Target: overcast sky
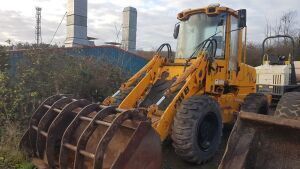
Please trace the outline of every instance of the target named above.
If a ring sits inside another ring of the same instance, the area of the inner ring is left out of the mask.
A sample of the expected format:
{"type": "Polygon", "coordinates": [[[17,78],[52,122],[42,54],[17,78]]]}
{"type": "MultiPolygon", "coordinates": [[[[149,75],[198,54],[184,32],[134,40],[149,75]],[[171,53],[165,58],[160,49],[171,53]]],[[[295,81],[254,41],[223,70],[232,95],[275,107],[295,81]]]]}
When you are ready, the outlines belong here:
{"type": "MultiPolygon", "coordinates": [[[[138,14],[137,48],[147,50],[156,48],[161,44],[167,42],[175,46],[175,42],[172,37],[173,29],[176,19],[177,13],[188,8],[196,8],[206,6],[211,3],[219,2],[222,6],[227,6],[236,9],[246,8],[248,12],[248,41],[261,42],[264,37],[265,26],[268,19],[270,23],[275,24],[276,20],[286,11],[293,10],[298,12],[297,23],[299,26],[300,20],[300,0],[223,0],[133,0],[88,0],[89,5],[88,16],[88,35],[97,38],[96,45],[100,45],[108,41],[116,41],[116,32],[115,27],[120,28],[122,23],[122,11],[124,7],[129,6],[137,7],[138,14]]],[[[42,6],[42,37],[44,43],[49,43],[66,10],[66,4],[67,0],[0,0],[0,44],[5,44],[6,39],[10,39],[14,42],[27,42],[34,43],[35,34],[35,6],[42,6]]],[[[65,19],[54,40],[58,45],[62,45],[65,39],[66,30],[65,25],[65,19]]]]}

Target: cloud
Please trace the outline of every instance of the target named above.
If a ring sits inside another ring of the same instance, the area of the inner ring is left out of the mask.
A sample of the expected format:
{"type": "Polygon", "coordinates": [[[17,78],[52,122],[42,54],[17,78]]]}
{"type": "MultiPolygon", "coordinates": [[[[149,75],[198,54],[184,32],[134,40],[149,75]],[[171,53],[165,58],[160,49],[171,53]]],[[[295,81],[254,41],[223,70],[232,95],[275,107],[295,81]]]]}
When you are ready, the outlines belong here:
{"type": "MultiPolygon", "coordinates": [[[[188,8],[193,8],[202,7],[214,2],[218,2],[225,6],[228,6],[237,9],[246,8],[248,12],[248,40],[260,43],[264,37],[264,30],[267,19],[271,23],[275,23],[277,19],[281,16],[284,11],[295,10],[300,16],[300,11],[298,8],[298,0],[288,0],[284,1],[278,0],[267,0],[263,1],[259,0],[243,1],[245,0],[182,0],[178,1],[170,0],[119,0],[115,1],[103,0],[89,0],[89,5],[88,36],[99,38],[95,44],[100,45],[108,41],[116,41],[117,31],[121,26],[122,22],[122,12],[124,7],[129,6],[135,6],[138,10],[138,21],[137,44],[138,49],[151,49],[156,48],[161,44],[165,42],[171,43],[174,49],[176,42],[172,37],[174,24],[177,22],[176,17],[178,12],[188,8]]],[[[0,31],[0,44],[9,38],[18,41],[23,41],[34,42],[35,13],[34,8],[36,5],[43,7],[42,16],[42,26],[43,42],[49,43],[63,15],[66,11],[66,0],[28,0],[24,1],[16,0],[10,0],[0,6],[0,20],[1,24],[0,31]]],[[[65,37],[66,31],[65,24],[65,19],[54,40],[54,43],[63,44],[65,37]]],[[[300,24],[300,17],[296,17],[298,21],[300,24]]]]}
{"type": "Polygon", "coordinates": [[[30,18],[24,17],[15,11],[6,11],[0,10],[0,18],[1,22],[0,31],[0,41],[3,42],[7,40],[8,39],[12,39],[16,41],[26,41],[29,39],[31,39],[34,34],[32,32],[34,31],[34,27],[32,25],[33,20],[30,18]]]}

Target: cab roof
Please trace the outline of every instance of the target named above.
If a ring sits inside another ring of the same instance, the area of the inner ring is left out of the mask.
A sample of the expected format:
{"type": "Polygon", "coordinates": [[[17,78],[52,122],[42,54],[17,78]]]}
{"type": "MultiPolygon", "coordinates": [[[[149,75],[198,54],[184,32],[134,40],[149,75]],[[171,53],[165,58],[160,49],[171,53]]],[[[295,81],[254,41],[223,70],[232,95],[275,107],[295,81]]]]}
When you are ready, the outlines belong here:
{"type": "Polygon", "coordinates": [[[206,13],[208,15],[217,15],[221,13],[228,13],[232,15],[237,17],[238,16],[238,12],[237,11],[227,7],[222,7],[218,4],[214,4],[203,8],[192,9],[188,9],[181,12],[177,15],[177,18],[182,21],[186,20],[192,15],[200,13],[206,13]]]}

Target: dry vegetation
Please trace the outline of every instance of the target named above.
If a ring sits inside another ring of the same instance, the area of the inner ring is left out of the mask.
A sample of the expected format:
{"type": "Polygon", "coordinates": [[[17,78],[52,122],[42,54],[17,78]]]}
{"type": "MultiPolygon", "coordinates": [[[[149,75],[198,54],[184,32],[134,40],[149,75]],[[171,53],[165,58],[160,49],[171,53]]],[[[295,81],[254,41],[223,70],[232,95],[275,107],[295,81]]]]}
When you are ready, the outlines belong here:
{"type": "Polygon", "coordinates": [[[32,164],[28,161],[25,155],[20,151],[19,151],[18,147],[21,136],[21,132],[20,125],[15,122],[6,122],[2,127],[1,125],[0,135],[1,133],[0,142],[0,168],[5,169],[30,169],[34,168],[32,164]]]}
{"type": "Polygon", "coordinates": [[[26,127],[30,117],[35,108],[46,98],[52,95],[60,93],[67,94],[72,94],[78,98],[85,98],[91,101],[97,102],[101,101],[108,95],[114,92],[128,76],[122,72],[119,68],[104,61],[89,57],[75,57],[69,56],[59,50],[53,50],[50,54],[48,50],[29,50],[25,53],[23,58],[17,62],[16,72],[12,72],[9,65],[10,61],[6,47],[1,47],[0,52],[0,141],[0,168],[24,168],[22,169],[33,168],[30,164],[26,162],[25,156],[18,150],[18,146],[21,136],[26,127]]]}

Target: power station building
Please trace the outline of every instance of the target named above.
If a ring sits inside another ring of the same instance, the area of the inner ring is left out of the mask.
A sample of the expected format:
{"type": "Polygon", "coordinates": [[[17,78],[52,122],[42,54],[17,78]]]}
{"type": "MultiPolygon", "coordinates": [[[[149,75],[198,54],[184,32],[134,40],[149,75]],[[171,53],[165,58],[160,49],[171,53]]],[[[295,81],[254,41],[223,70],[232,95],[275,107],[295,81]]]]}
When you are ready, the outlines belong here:
{"type": "Polygon", "coordinates": [[[94,45],[93,42],[88,40],[87,33],[87,13],[88,7],[87,0],[68,0],[67,7],[67,37],[65,42],[65,46],[68,47],[92,46],[94,45]]]}
{"type": "Polygon", "coordinates": [[[122,34],[122,47],[124,50],[131,51],[135,51],[136,49],[136,41],[137,23],[137,12],[136,8],[130,7],[125,7],[123,11],[123,15],[122,34]]]}
{"type": "MultiPolygon", "coordinates": [[[[67,34],[65,43],[65,47],[75,47],[90,46],[94,46],[94,42],[89,40],[94,39],[88,37],[87,34],[88,9],[88,0],[68,0],[67,7],[67,34]]],[[[122,37],[121,48],[127,51],[136,51],[136,44],[137,22],[137,9],[132,7],[126,7],[123,11],[122,37]]]]}

